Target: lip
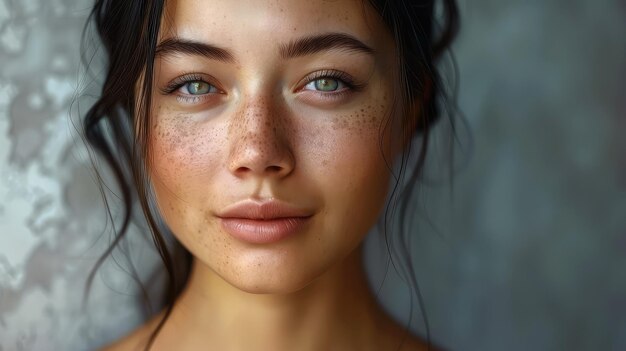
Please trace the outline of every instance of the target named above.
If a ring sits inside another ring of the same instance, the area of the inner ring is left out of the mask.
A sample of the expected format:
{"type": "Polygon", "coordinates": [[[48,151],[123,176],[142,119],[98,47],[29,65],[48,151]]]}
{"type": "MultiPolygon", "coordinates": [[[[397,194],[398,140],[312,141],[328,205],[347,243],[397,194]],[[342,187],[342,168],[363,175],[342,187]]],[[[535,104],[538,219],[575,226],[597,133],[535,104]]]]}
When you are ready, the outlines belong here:
{"type": "Polygon", "coordinates": [[[283,239],[294,235],[301,231],[313,215],[312,211],[296,207],[287,203],[276,200],[272,200],[261,202],[250,200],[246,200],[228,207],[217,215],[220,219],[221,225],[224,230],[237,239],[254,244],[265,244],[279,241],[283,239]]]}

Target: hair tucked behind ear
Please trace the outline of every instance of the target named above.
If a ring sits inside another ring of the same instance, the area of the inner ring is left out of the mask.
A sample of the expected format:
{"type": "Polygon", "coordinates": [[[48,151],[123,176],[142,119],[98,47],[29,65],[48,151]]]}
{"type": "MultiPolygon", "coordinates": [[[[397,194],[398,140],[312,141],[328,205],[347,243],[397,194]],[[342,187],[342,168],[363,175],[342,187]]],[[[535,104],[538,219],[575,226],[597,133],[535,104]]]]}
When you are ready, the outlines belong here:
{"type": "MultiPolygon", "coordinates": [[[[459,17],[458,8],[454,0],[440,0],[442,17],[440,22],[436,22],[435,11],[438,1],[418,0],[411,1],[399,0],[369,0],[370,4],[376,9],[392,33],[396,45],[400,85],[400,96],[396,96],[397,102],[401,108],[402,124],[402,135],[407,139],[419,142],[418,154],[413,164],[408,163],[412,152],[413,142],[409,142],[403,151],[399,166],[399,174],[394,174],[395,182],[383,219],[383,232],[391,263],[407,282],[412,290],[410,311],[407,334],[412,320],[413,296],[417,297],[425,328],[427,343],[431,346],[429,325],[422,295],[413,266],[409,249],[410,235],[416,234],[409,232],[406,223],[401,223],[400,233],[391,238],[388,229],[392,225],[395,212],[399,213],[400,221],[406,221],[408,206],[416,190],[416,185],[422,173],[426,160],[430,133],[433,126],[441,117],[440,108],[445,107],[453,111],[454,98],[450,98],[443,84],[437,65],[443,55],[449,48],[459,30],[459,17]]],[[[454,133],[454,112],[448,115],[454,133]]],[[[388,161],[388,169],[393,172],[392,167],[388,161]]]]}
{"type": "MultiPolygon", "coordinates": [[[[135,0],[129,1],[97,0],[89,18],[95,25],[108,59],[107,73],[100,97],[87,113],[84,119],[84,133],[88,142],[106,162],[112,171],[119,188],[124,208],[121,224],[112,243],[97,262],[88,279],[87,288],[88,293],[95,274],[104,261],[127,233],[133,216],[133,203],[139,201],[157,250],[162,260],[168,276],[168,282],[166,294],[167,304],[165,315],[152,335],[147,347],[149,348],[172,310],[173,302],[185,283],[181,273],[189,270],[190,259],[188,253],[181,259],[174,259],[175,254],[167,243],[162,229],[151,205],[151,191],[146,170],[150,158],[148,144],[150,129],[150,109],[155,51],[164,4],[164,0],[135,0]]],[[[101,192],[108,210],[102,179],[98,176],[101,192]]]]}
{"type": "MultiPolygon", "coordinates": [[[[89,17],[94,24],[108,59],[105,79],[100,97],[84,117],[84,133],[88,142],[106,162],[112,171],[120,191],[124,211],[121,223],[113,241],[92,270],[87,283],[87,294],[97,270],[126,234],[133,217],[133,204],[138,201],[168,275],[167,304],[165,315],[151,336],[146,348],[150,348],[170,313],[174,302],[186,281],[185,272],[189,270],[189,254],[185,253],[185,259],[179,260],[166,239],[157,214],[153,212],[149,179],[146,170],[150,160],[149,139],[151,89],[153,82],[153,64],[165,0],[97,0],[89,17]]],[[[404,125],[406,136],[421,135],[421,143],[416,165],[412,165],[406,190],[399,201],[400,213],[404,213],[413,188],[424,165],[430,128],[439,117],[440,101],[445,98],[436,64],[444,51],[448,49],[458,30],[458,11],[454,0],[442,0],[442,22],[438,26],[434,19],[435,1],[369,0],[370,4],[376,9],[392,33],[398,50],[401,89],[399,99],[403,102],[405,121],[404,125]],[[411,102],[420,100],[420,115],[416,117],[411,102]]],[[[410,256],[405,246],[399,245],[401,252],[392,256],[403,262],[414,291],[425,315],[417,282],[410,266],[410,256]]],[[[404,177],[404,171],[411,149],[410,144],[402,158],[401,173],[398,181],[404,177]]],[[[102,179],[98,176],[105,203],[108,210],[102,179]]],[[[387,238],[386,224],[389,216],[389,206],[385,212],[385,237],[387,238]]]]}

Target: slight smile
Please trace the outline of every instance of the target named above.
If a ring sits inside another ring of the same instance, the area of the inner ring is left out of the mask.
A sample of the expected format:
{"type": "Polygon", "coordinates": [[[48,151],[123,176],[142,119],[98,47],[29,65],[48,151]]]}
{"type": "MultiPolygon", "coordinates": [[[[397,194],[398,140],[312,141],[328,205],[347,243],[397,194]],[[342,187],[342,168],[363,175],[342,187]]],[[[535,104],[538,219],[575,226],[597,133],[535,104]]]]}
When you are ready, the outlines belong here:
{"type": "Polygon", "coordinates": [[[278,200],[271,200],[262,202],[251,200],[245,200],[227,208],[227,209],[216,216],[220,218],[221,225],[224,230],[237,239],[253,244],[267,244],[279,241],[285,238],[292,236],[301,231],[313,215],[312,211],[301,209],[278,200]]]}

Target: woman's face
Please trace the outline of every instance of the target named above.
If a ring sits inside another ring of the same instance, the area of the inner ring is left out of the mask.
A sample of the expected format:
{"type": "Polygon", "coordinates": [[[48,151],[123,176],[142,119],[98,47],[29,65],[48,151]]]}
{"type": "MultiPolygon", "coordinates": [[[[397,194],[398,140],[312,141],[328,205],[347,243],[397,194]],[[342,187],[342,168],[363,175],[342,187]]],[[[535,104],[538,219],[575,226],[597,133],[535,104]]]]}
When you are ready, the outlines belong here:
{"type": "Polygon", "coordinates": [[[376,221],[385,202],[390,176],[385,160],[391,163],[399,144],[390,127],[385,128],[381,145],[381,129],[392,111],[396,77],[393,40],[376,11],[361,0],[190,1],[169,1],[163,18],[156,61],[149,145],[151,149],[149,169],[159,208],[165,220],[176,236],[201,264],[206,265],[231,284],[245,291],[263,293],[283,293],[298,290],[337,264],[353,251],[376,221]],[[299,218],[267,220],[226,219],[225,211],[245,201],[260,204],[269,201],[277,201],[299,211],[285,215],[299,218]]]}

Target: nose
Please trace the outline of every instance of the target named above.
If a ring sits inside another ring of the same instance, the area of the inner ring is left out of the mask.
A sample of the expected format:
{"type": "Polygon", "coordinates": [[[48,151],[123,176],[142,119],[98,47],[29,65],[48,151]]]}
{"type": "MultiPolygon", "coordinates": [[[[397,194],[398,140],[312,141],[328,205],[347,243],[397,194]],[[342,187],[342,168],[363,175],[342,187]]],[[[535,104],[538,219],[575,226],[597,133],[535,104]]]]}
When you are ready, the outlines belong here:
{"type": "Polygon", "coordinates": [[[255,177],[264,178],[262,177],[282,178],[293,172],[295,161],[288,137],[285,132],[285,116],[281,116],[275,107],[269,103],[260,101],[246,104],[235,116],[229,125],[229,138],[230,146],[228,164],[229,171],[238,178],[255,177]]]}

